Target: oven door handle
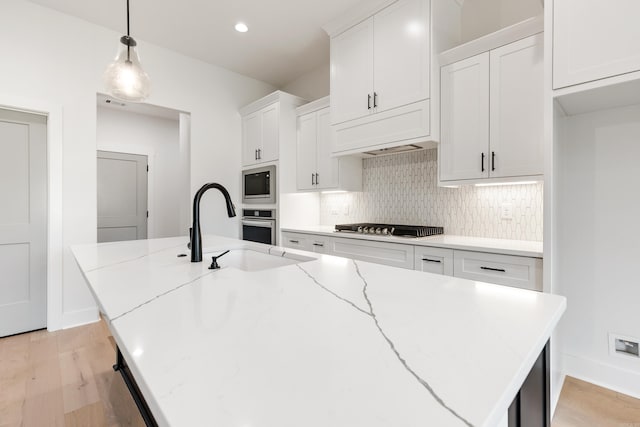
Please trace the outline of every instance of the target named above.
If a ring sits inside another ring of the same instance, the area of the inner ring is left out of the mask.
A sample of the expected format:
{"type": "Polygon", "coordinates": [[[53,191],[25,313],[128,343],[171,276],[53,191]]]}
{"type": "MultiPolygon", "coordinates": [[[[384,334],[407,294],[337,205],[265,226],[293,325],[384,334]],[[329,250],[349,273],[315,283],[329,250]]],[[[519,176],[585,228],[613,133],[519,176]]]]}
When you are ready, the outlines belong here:
{"type": "Polygon", "coordinates": [[[271,228],[271,229],[275,227],[274,221],[270,220],[265,221],[255,220],[246,220],[242,219],[242,225],[252,226],[266,228],[271,228]]]}

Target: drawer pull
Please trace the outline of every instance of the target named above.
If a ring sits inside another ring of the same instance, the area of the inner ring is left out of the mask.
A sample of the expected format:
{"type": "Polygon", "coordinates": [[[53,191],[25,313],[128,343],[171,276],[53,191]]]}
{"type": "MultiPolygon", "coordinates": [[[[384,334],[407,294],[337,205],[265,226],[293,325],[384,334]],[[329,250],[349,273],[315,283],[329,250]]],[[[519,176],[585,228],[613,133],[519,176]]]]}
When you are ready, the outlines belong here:
{"type": "Polygon", "coordinates": [[[505,273],[507,271],[504,269],[494,268],[481,266],[480,268],[483,270],[487,270],[492,271],[505,273]]]}
{"type": "Polygon", "coordinates": [[[313,243],[313,246],[322,247],[324,247],[324,244],[322,243],[313,243]]]}
{"type": "Polygon", "coordinates": [[[290,243],[299,244],[299,241],[297,240],[289,240],[290,243]]]}
{"type": "Polygon", "coordinates": [[[442,261],[441,260],[437,260],[425,258],[423,258],[422,261],[427,262],[438,263],[442,263],[442,261]]]}

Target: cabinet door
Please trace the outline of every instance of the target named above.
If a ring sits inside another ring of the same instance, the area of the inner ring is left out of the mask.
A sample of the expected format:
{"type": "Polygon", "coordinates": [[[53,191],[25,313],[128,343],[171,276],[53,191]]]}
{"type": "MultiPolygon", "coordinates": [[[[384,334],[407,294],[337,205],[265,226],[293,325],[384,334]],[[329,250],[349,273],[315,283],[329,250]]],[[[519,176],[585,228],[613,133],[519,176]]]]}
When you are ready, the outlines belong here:
{"type": "Polygon", "coordinates": [[[332,39],[330,52],[331,60],[331,111],[332,123],[336,124],[368,115],[373,104],[373,99],[368,105],[368,96],[373,96],[373,16],[332,39]]]}
{"type": "Polygon", "coordinates": [[[423,272],[427,272],[444,275],[453,276],[453,249],[426,247],[415,246],[415,269],[423,272]]]}
{"type": "Polygon", "coordinates": [[[441,71],[441,142],[439,147],[440,181],[475,179],[488,177],[489,143],[489,53],[487,52],[443,67],[441,71]]]}
{"type": "Polygon", "coordinates": [[[242,150],[243,148],[242,162],[244,166],[254,165],[257,161],[257,151],[262,143],[262,121],[260,112],[256,112],[242,118],[243,127],[242,130],[242,150]]]}
{"type": "Polygon", "coordinates": [[[282,232],[282,240],[283,238],[282,246],[284,247],[302,250],[309,251],[313,251],[314,246],[312,245],[313,241],[313,236],[309,235],[296,233],[286,232],[282,232]]]}
{"type": "Polygon", "coordinates": [[[260,147],[258,147],[259,150],[258,163],[274,161],[278,159],[279,149],[279,104],[277,103],[261,109],[262,125],[262,143],[260,147]]]}
{"type": "Polygon", "coordinates": [[[317,118],[316,113],[311,113],[298,117],[297,136],[297,190],[305,190],[314,189],[315,187],[316,159],[317,135],[317,118]]]}
{"type": "Polygon", "coordinates": [[[429,98],[429,83],[430,79],[429,60],[430,56],[429,5],[429,0],[400,0],[374,16],[374,89],[376,96],[377,113],[429,98]]]}
{"type": "Polygon", "coordinates": [[[332,144],[331,138],[332,134],[330,116],[330,109],[328,108],[316,112],[317,122],[317,175],[316,188],[322,189],[337,188],[339,185],[339,159],[331,156],[332,144]]]}
{"type": "Polygon", "coordinates": [[[630,72],[640,70],[640,26],[637,21],[640,16],[640,0],[554,0],[553,8],[553,85],[555,89],[630,72]]]}
{"type": "Polygon", "coordinates": [[[542,175],[544,168],[543,134],[544,122],[543,104],[544,86],[543,48],[544,44],[543,33],[504,46],[490,52],[490,154],[489,168],[491,177],[511,177],[537,175],[542,175]]]}
{"type": "Polygon", "coordinates": [[[335,238],[330,241],[332,247],[326,252],[329,254],[352,259],[393,266],[408,269],[414,269],[414,246],[388,242],[373,241],[351,238],[335,238]]]}

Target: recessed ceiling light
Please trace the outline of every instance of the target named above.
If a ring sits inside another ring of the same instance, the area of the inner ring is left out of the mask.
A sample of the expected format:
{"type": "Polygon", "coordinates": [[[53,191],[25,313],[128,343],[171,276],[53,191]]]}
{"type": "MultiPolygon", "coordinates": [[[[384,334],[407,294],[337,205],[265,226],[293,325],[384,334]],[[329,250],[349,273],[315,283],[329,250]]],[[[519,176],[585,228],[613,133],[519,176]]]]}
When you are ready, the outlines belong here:
{"type": "Polygon", "coordinates": [[[235,30],[239,32],[244,33],[248,31],[248,26],[245,24],[241,22],[240,22],[235,25],[235,30]]]}

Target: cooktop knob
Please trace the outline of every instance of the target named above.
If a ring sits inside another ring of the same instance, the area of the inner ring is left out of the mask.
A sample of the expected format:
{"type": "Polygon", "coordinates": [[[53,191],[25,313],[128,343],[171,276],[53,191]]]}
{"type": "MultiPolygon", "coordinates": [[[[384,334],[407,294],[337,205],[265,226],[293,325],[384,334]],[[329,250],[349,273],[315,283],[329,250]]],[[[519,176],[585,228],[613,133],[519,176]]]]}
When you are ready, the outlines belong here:
{"type": "Polygon", "coordinates": [[[387,227],[386,227],[382,229],[382,234],[384,235],[388,235],[389,233],[389,231],[387,227]]]}
{"type": "Polygon", "coordinates": [[[363,227],[362,226],[358,226],[357,228],[357,232],[359,233],[363,233],[364,231],[363,227]]]}
{"type": "Polygon", "coordinates": [[[378,226],[375,230],[375,233],[379,235],[380,234],[382,234],[382,229],[379,227],[378,226]]]}

